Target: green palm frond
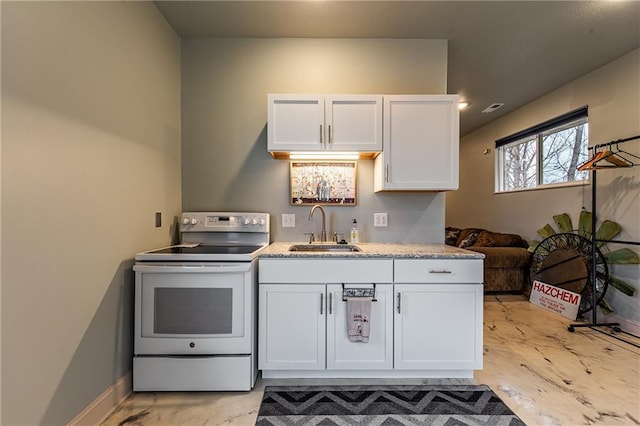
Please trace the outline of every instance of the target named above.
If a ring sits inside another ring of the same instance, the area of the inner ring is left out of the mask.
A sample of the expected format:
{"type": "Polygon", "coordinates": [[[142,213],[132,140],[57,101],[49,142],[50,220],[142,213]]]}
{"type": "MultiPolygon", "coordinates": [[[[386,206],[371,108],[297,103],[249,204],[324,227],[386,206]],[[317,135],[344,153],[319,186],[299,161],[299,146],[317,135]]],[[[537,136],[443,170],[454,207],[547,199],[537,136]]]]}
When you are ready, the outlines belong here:
{"type": "Polygon", "coordinates": [[[599,303],[598,305],[603,313],[603,314],[607,315],[614,312],[612,307],[608,304],[605,299],[602,299],[599,303]]]}
{"type": "Polygon", "coordinates": [[[547,238],[557,233],[555,231],[549,224],[547,224],[542,228],[536,231],[541,237],[546,238],[547,238]]]}
{"type": "Polygon", "coordinates": [[[609,220],[605,220],[598,228],[596,232],[596,239],[601,240],[610,240],[616,236],[621,232],[621,226],[617,223],[609,220]]]}
{"type": "Polygon", "coordinates": [[[592,213],[584,210],[581,210],[579,217],[579,221],[578,234],[583,237],[587,238],[591,238],[592,228],[592,213]]]}
{"type": "Polygon", "coordinates": [[[627,248],[624,248],[606,253],[603,254],[607,262],[611,264],[636,264],[640,263],[640,259],[637,253],[627,248]]]}
{"type": "Polygon", "coordinates": [[[532,253],[537,247],[540,243],[540,241],[536,240],[531,240],[530,244],[527,250],[532,253]]]}
{"type": "Polygon", "coordinates": [[[573,232],[573,228],[572,221],[569,215],[565,213],[559,215],[553,216],[553,218],[557,226],[558,226],[559,232],[564,233],[569,233],[573,232]]]}
{"type": "Polygon", "coordinates": [[[635,288],[631,286],[624,281],[614,277],[609,277],[608,281],[609,285],[615,288],[623,293],[628,296],[633,297],[635,293],[635,288]]]}

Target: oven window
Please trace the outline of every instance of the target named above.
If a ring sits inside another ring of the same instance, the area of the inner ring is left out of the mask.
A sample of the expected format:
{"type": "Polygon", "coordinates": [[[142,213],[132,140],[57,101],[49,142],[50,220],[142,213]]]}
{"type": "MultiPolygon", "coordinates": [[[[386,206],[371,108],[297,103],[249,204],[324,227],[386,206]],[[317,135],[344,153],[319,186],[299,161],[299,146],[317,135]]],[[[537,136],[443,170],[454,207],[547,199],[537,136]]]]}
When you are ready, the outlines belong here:
{"type": "Polygon", "coordinates": [[[154,334],[232,334],[233,305],[233,288],[175,288],[155,287],[154,292],[154,334]]]}

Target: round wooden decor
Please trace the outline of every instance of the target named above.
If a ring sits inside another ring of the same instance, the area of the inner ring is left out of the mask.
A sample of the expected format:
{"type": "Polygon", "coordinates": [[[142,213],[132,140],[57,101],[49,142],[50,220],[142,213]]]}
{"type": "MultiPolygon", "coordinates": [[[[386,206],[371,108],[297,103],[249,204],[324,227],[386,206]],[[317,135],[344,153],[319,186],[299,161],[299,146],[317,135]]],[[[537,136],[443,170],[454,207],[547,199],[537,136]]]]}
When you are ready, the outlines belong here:
{"type": "Polygon", "coordinates": [[[592,283],[595,278],[596,290],[596,305],[600,302],[606,291],[608,284],[608,269],[605,258],[597,247],[594,248],[590,240],[579,235],[571,233],[563,233],[550,236],[538,244],[533,253],[530,271],[530,285],[535,281],[539,281],[580,294],[581,300],[578,316],[593,309],[592,290],[592,283]],[[592,271],[592,263],[595,256],[597,266],[595,276],[592,271]]]}

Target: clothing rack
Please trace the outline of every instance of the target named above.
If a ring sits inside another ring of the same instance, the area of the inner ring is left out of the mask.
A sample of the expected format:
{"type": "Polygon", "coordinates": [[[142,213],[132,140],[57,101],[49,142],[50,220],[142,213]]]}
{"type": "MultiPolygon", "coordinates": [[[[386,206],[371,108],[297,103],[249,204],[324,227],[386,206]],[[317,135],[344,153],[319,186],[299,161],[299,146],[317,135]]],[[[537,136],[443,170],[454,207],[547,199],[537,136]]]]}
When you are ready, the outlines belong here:
{"type": "Polygon", "coordinates": [[[589,150],[593,150],[601,148],[608,147],[626,142],[633,140],[640,139],[640,135],[630,137],[616,140],[614,140],[606,143],[598,144],[588,148],[589,150]]]}
{"type": "MultiPolygon", "coordinates": [[[[587,327],[591,329],[607,335],[636,347],[640,347],[640,345],[622,338],[614,334],[608,333],[597,328],[598,327],[609,327],[614,331],[637,337],[620,329],[620,324],[615,322],[607,323],[598,323],[597,320],[597,257],[592,255],[592,276],[591,280],[592,314],[592,318],[590,323],[584,323],[570,324],[567,331],[574,332],[577,327],[587,327]]],[[[640,165],[637,161],[630,161],[631,164],[627,166],[618,166],[614,165],[602,166],[594,166],[599,160],[592,162],[586,170],[590,170],[592,173],[591,177],[592,195],[591,240],[593,252],[596,252],[598,242],[609,242],[619,244],[640,245],[640,242],[636,241],[608,240],[600,240],[596,238],[597,216],[596,212],[597,182],[597,169],[609,168],[632,167],[640,165]]],[[[598,151],[597,150],[619,145],[630,141],[640,139],[639,135],[627,138],[620,139],[588,147],[594,152],[593,159],[598,151]]],[[[621,151],[630,156],[640,160],[640,158],[633,154],[621,151]]]]}
{"type": "Polygon", "coordinates": [[[377,302],[376,295],[376,284],[372,282],[373,288],[345,288],[345,284],[342,282],[342,300],[346,302],[348,297],[359,298],[371,298],[373,302],[377,302]]]}

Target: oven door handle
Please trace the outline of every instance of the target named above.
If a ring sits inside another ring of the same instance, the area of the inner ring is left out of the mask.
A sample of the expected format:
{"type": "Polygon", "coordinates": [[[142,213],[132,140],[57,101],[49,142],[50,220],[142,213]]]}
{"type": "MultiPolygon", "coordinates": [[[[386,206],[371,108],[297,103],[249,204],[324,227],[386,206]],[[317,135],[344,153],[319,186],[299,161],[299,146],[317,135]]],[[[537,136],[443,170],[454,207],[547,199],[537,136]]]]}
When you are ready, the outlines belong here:
{"type": "Polygon", "coordinates": [[[243,263],[239,264],[231,264],[209,265],[198,264],[190,265],[157,265],[135,264],[133,270],[138,272],[155,273],[223,273],[248,272],[251,268],[251,263],[243,263]]]}

